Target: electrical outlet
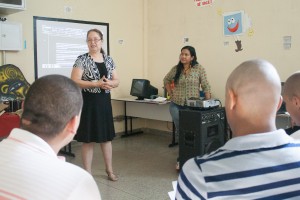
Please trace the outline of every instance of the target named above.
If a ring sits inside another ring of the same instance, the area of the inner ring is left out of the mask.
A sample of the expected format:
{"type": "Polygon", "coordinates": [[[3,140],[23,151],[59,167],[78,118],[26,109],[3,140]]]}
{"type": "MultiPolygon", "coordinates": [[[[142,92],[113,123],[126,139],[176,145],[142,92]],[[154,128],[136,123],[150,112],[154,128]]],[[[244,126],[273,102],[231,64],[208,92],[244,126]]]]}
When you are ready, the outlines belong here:
{"type": "Polygon", "coordinates": [[[122,45],[124,42],[124,40],[123,39],[119,39],[118,42],[118,43],[122,45]]]}
{"type": "Polygon", "coordinates": [[[229,46],[229,41],[224,41],[224,46],[229,46]]]}
{"type": "Polygon", "coordinates": [[[67,13],[71,13],[72,11],[72,7],[70,6],[64,6],[64,12],[67,13]]]}

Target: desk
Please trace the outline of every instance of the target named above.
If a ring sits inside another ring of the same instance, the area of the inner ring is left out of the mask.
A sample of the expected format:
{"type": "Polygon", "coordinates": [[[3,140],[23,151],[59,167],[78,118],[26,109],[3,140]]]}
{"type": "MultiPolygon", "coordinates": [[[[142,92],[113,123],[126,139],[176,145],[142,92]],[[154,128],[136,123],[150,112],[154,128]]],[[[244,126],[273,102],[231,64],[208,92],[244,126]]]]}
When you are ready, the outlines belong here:
{"type": "MultiPolygon", "coordinates": [[[[132,135],[142,133],[140,132],[133,132],[132,129],[132,118],[135,117],[149,119],[162,121],[173,122],[169,110],[169,102],[158,103],[156,102],[152,102],[145,100],[134,100],[137,98],[133,97],[125,97],[123,98],[118,98],[112,99],[112,100],[125,102],[124,103],[124,107],[125,129],[125,134],[121,137],[126,137],[132,135]],[[130,132],[128,132],[128,127],[127,123],[128,121],[128,117],[130,120],[130,132]]],[[[174,124],[173,127],[173,132],[172,143],[168,146],[171,147],[177,144],[175,141],[175,133],[174,124]]]]}

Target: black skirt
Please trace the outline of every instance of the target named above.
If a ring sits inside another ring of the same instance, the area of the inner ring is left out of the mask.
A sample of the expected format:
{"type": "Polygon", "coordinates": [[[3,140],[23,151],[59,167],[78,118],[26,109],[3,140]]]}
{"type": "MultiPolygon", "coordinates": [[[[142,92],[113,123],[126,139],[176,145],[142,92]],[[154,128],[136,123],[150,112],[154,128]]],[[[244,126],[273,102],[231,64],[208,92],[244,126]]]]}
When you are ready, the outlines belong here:
{"type": "Polygon", "coordinates": [[[102,93],[96,93],[82,92],[83,98],[83,105],[80,124],[74,139],[80,142],[88,143],[91,142],[101,143],[103,142],[112,141],[115,136],[115,133],[113,119],[111,103],[111,98],[110,93],[100,92],[102,93]]]}

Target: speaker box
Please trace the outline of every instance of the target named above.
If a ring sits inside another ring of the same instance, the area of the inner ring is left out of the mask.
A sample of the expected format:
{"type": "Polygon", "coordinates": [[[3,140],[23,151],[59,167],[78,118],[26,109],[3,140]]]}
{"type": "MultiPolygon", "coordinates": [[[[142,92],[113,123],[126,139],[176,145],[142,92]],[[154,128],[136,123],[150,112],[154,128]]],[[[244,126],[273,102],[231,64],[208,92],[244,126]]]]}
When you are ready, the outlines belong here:
{"type": "Polygon", "coordinates": [[[215,150],[224,145],[227,138],[227,123],[226,116],[224,108],[216,108],[208,110],[179,110],[179,155],[180,169],[187,160],[196,156],[201,156],[205,154],[209,153],[215,150]]]}

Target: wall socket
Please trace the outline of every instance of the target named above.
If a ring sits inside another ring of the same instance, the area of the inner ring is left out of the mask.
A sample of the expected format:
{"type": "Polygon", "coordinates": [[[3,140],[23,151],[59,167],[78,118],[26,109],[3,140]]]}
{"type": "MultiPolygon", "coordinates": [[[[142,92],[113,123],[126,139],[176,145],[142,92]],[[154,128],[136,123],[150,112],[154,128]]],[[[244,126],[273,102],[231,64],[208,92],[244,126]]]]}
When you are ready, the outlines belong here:
{"type": "Polygon", "coordinates": [[[71,13],[72,11],[72,7],[70,6],[64,6],[64,12],[67,13],[71,13]]]}
{"type": "Polygon", "coordinates": [[[285,50],[290,49],[291,49],[291,48],[292,40],[291,42],[292,37],[290,36],[283,36],[283,47],[285,50]]]}

